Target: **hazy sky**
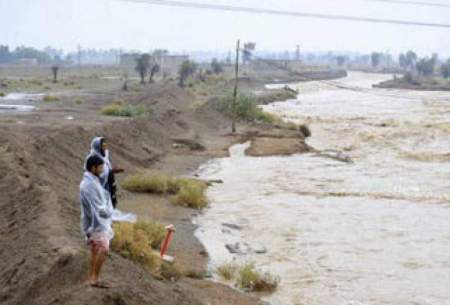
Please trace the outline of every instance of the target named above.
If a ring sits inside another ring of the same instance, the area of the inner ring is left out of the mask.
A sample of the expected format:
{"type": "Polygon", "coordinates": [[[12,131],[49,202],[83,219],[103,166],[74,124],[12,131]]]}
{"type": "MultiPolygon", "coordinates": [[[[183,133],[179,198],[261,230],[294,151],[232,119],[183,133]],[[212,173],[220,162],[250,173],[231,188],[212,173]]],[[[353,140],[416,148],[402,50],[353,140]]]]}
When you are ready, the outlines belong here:
{"type": "MultiPolygon", "coordinates": [[[[178,51],[187,50],[229,50],[237,39],[256,41],[258,49],[293,50],[296,44],[300,44],[303,50],[311,51],[315,50],[388,51],[395,53],[408,49],[418,50],[422,54],[437,52],[450,57],[450,29],[349,22],[254,14],[156,6],[147,4],[126,2],[119,0],[0,0],[0,44],[16,45],[29,45],[41,48],[49,45],[67,50],[74,50],[79,42],[84,48],[119,48],[147,50],[157,48],[167,48],[178,51]]],[[[230,4],[245,6],[329,14],[335,14],[428,22],[450,23],[450,8],[414,6],[363,0],[219,0],[188,0],[196,2],[230,4]]],[[[432,0],[431,3],[445,0],[432,0]]]]}

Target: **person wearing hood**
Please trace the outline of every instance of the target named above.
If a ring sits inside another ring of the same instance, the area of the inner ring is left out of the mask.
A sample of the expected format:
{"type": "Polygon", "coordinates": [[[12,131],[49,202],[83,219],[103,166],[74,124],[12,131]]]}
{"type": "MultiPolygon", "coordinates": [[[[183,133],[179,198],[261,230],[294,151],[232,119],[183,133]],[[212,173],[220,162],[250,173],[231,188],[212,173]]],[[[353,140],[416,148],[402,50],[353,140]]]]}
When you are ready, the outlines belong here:
{"type": "Polygon", "coordinates": [[[100,157],[104,162],[104,170],[101,174],[99,178],[102,185],[108,192],[111,198],[112,204],[115,210],[118,204],[117,195],[117,188],[115,178],[115,173],[120,173],[124,171],[123,169],[113,167],[110,159],[109,152],[105,138],[101,137],[95,137],[91,143],[91,149],[88,157],[94,155],[100,157]]]}
{"type": "Polygon", "coordinates": [[[88,281],[91,286],[101,288],[110,288],[109,284],[100,282],[99,277],[101,269],[109,251],[110,240],[114,237],[114,232],[112,228],[112,218],[114,211],[109,194],[103,187],[100,181],[100,177],[103,171],[105,164],[102,158],[96,155],[92,155],[87,158],[83,178],[80,184],[80,202],[81,212],[80,223],[82,234],[84,235],[91,252],[89,267],[89,274],[88,281]]]}

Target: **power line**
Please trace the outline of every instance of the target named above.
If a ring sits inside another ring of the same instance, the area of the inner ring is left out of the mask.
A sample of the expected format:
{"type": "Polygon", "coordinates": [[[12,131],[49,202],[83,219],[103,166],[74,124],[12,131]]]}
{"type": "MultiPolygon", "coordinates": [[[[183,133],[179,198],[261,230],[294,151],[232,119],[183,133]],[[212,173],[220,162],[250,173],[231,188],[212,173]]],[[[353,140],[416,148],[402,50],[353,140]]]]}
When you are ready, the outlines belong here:
{"type": "Polygon", "coordinates": [[[388,19],[382,19],[366,17],[357,17],[341,15],[333,15],[312,13],[293,11],[278,10],[261,8],[237,6],[217,4],[210,4],[195,2],[188,2],[168,0],[118,0],[120,1],[142,3],[164,6],[175,7],[192,8],[214,10],[250,13],[276,15],[281,15],[294,17],[298,17],[333,20],[341,20],[357,22],[364,22],[401,25],[444,28],[450,28],[450,24],[435,23],[388,19]]]}
{"type": "Polygon", "coordinates": [[[398,4],[412,5],[421,6],[440,7],[450,8],[450,4],[439,3],[423,2],[416,1],[396,0],[367,0],[365,1],[376,2],[380,2],[398,4]]]}

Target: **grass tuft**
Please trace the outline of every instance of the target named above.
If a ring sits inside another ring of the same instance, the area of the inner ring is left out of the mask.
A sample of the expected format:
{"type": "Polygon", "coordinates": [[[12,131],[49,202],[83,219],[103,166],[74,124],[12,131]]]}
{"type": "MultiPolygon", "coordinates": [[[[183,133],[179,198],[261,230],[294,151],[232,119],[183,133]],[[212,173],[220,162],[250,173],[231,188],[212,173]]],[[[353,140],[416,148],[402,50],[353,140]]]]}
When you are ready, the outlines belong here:
{"type": "Polygon", "coordinates": [[[253,264],[250,263],[243,266],[239,271],[236,284],[239,288],[248,290],[261,292],[262,291],[267,292],[271,292],[275,291],[279,283],[279,278],[274,276],[269,273],[262,273],[256,269],[253,264]]]}
{"type": "Polygon", "coordinates": [[[169,263],[163,262],[161,266],[161,271],[160,269],[161,276],[167,280],[174,281],[172,282],[179,280],[183,275],[181,271],[179,266],[175,263],[169,263]]]}
{"type": "Polygon", "coordinates": [[[74,99],[74,102],[78,105],[84,104],[85,103],[85,99],[80,97],[78,97],[74,99]]]}
{"type": "Polygon", "coordinates": [[[207,188],[206,184],[200,181],[192,179],[183,179],[179,184],[180,187],[178,193],[174,197],[172,201],[174,204],[192,208],[200,209],[205,207],[209,204],[205,193],[207,188]]]}
{"type": "Polygon", "coordinates": [[[219,275],[221,277],[225,280],[229,281],[235,278],[236,274],[238,270],[238,266],[236,264],[232,263],[224,263],[216,268],[216,271],[219,275]]]}
{"type": "Polygon", "coordinates": [[[172,194],[176,195],[172,199],[173,204],[199,209],[206,207],[208,202],[205,192],[206,194],[207,184],[199,180],[186,178],[174,178],[158,172],[144,172],[126,177],[122,185],[123,188],[132,192],[139,192],[161,194],[172,194]]]}
{"type": "MultiPolygon", "coordinates": [[[[277,119],[274,115],[267,113],[258,107],[257,103],[257,99],[254,95],[246,94],[238,94],[236,101],[236,114],[239,119],[247,121],[257,121],[269,123],[273,124],[277,119]]],[[[218,110],[230,116],[233,114],[232,108],[233,102],[233,98],[231,95],[227,95],[219,100],[217,107],[218,110]]]]}
{"type": "Polygon", "coordinates": [[[59,97],[52,95],[47,94],[47,95],[44,96],[43,99],[44,102],[55,102],[60,100],[59,97]]]}
{"type": "Polygon", "coordinates": [[[169,189],[169,184],[172,188],[172,182],[170,178],[166,175],[161,173],[153,172],[144,172],[146,173],[137,174],[126,177],[122,185],[126,190],[134,192],[159,193],[166,193],[169,189]]]}
{"type": "Polygon", "coordinates": [[[150,112],[145,106],[141,105],[136,106],[117,103],[115,103],[105,106],[101,109],[101,113],[104,115],[115,116],[127,117],[131,117],[140,116],[150,112]]]}
{"type": "Polygon", "coordinates": [[[129,223],[119,223],[114,225],[115,236],[112,241],[112,249],[124,257],[139,263],[151,270],[155,270],[161,266],[161,261],[158,254],[151,247],[162,242],[161,233],[165,231],[162,225],[153,223],[140,221],[135,224],[129,223]]]}
{"type": "Polygon", "coordinates": [[[4,92],[0,92],[0,97],[5,97],[6,95],[4,92]]]}

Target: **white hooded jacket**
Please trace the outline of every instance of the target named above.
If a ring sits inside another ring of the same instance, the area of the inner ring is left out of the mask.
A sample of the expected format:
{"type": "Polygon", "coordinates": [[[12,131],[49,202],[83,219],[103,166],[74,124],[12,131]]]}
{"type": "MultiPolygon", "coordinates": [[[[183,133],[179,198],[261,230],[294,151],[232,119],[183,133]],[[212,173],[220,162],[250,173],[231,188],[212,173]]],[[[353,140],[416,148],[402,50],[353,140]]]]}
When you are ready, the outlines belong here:
{"type": "Polygon", "coordinates": [[[88,171],[83,174],[83,179],[80,185],[80,196],[81,218],[80,220],[82,233],[87,237],[91,236],[96,233],[100,233],[105,234],[108,239],[112,239],[114,235],[112,227],[112,218],[114,210],[108,193],[102,186],[98,177],[88,171]]]}

